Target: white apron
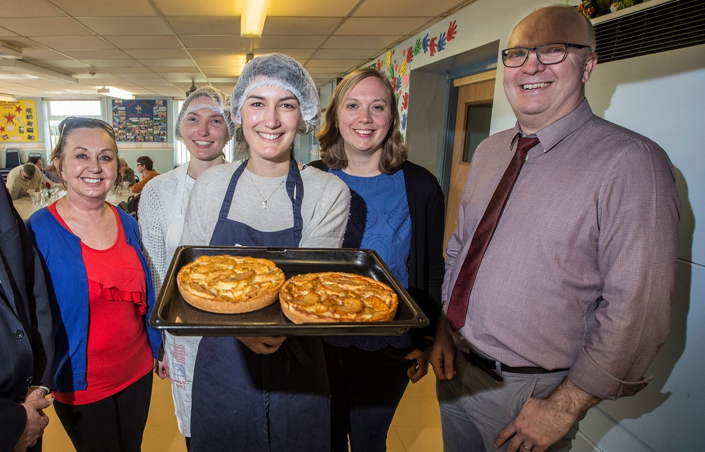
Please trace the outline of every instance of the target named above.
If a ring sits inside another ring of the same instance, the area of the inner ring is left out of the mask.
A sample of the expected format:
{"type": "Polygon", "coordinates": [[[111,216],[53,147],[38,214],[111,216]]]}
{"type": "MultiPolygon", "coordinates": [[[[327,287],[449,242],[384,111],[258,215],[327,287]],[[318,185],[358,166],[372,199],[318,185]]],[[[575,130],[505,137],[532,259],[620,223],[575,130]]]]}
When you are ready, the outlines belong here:
{"type": "MultiPolygon", "coordinates": [[[[193,383],[193,377],[195,360],[201,338],[200,336],[175,336],[165,331],[164,340],[165,355],[169,368],[172,392],[179,431],[186,437],[190,437],[191,394],[193,383]]],[[[172,212],[171,217],[167,219],[168,225],[165,237],[166,256],[169,262],[179,244],[183,230],[187,203],[183,198],[188,178],[187,172],[188,168],[188,162],[175,170],[178,182],[177,192],[174,201],[176,205],[172,212]]]]}

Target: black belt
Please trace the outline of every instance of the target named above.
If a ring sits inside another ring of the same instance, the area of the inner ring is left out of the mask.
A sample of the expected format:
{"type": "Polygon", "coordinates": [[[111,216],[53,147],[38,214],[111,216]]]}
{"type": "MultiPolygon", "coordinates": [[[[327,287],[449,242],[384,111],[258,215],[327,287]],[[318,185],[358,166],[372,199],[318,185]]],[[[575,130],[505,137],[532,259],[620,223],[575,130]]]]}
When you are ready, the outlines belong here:
{"type": "Polygon", "coordinates": [[[507,372],[523,374],[543,374],[567,371],[569,369],[558,369],[550,370],[539,367],[512,367],[498,362],[492,359],[485,358],[471,351],[470,353],[462,352],[462,354],[468,362],[479,368],[488,374],[489,376],[498,381],[503,381],[502,376],[497,373],[497,363],[502,372],[507,372]]]}

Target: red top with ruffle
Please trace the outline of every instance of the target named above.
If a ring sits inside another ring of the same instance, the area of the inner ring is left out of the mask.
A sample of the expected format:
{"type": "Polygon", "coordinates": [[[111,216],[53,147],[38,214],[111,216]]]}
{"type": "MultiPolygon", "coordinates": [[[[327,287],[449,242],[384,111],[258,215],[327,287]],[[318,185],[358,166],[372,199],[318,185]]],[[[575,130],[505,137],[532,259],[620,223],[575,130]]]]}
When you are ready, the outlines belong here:
{"type": "MultiPolygon", "coordinates": [[[[153,364],[151,349],[148,340],[144,318],[147,311],[146,280],[143,267],[135,249],[127,243],[122,225],[114,206],[110,206],[115,215],[118,227],[118,238],[110,248],[103,250],[92,249],[81,242],[81,249],[88,279],[89,301],[89,313],[86,370],[87,390],[71,392],[54,392],[55,399],[64,404],[81,405],[99,401],[124,389],[151,371],[153,364]]],[[[56,210],[56,203],[47,208],[63,226],[70,230],[56,210]]]]}

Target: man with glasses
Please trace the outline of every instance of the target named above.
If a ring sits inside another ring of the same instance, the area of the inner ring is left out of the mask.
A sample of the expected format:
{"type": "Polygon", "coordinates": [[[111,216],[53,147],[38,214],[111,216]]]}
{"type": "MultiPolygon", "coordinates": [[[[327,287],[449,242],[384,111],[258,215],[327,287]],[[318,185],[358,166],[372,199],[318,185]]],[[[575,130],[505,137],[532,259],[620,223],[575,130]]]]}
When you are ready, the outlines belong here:
{"type": "Polygon", "coordinates": [[[151,158],[147,156],[142,156],[137,159],[137,163],[136,167],[142,178],[139,182],[132,186],[131,191],[134,193],[140,193],[146,184],[153,178],[159,175],[158,171],[153,170],[153,162],[151,158]]]}
{"type": "Polygon", "coordinates": [[[8,173],[6,186],[13,200],[17,199],[23,196],[30,196],[30,193],[42,188],[46,181],[41,171],[32,163],[26,163],[22,165],[14,168],[8,173]]]}
{"type": "Polygon", "coordinates": [[[668,334],[675,273],[677,231],[680,209],[673,168],[664,151],[651,140],[594,116],[585,97],[585,85],[597,63],[593,25],[574,8],[557,6],[536,10],[517,24],[502,55],[505,93],[518,121],[513,129],[495,134],[480,144],[474,154],[460,208],[458,228],[448,244],[443,298],[445,316],[441,318],[431,358],[437,378],[445,451],[485,451],[504,448],[508,451],[568,451],[586,410],[605,398],[612,400],[639,392],[651,379],[643,376],[668,334]]]}

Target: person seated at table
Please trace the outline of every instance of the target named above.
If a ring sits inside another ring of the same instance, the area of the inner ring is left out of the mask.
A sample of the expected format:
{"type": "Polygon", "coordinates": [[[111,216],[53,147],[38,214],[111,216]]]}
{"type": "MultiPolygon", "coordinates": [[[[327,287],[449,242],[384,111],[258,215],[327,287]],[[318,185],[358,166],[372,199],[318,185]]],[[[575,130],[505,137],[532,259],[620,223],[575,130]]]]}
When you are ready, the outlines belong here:
{"type": "Polygon", "coordinates": [[[131,191],[134,193],[140,193],[146,184],[153,178],[159,175],[158,171],[153,170],[153,162],[151,158],[147,156],[142,156],[137,159],[137,171],[141,174],[142,178],[139,182],[132,186],[131,191]]]}
{"type": "Polygon", "coordinates": [[[25,163],[25,164],[14,168],[8,173],[6,186],[13,200],[17,199],[23,196],[30,196],[30,193],[40,189],[44,186],[45,179],[41,171],[32,163],[25,163]]]}
{"type": "Polygon", "coordinates": [[[136,182],[135,173],[134,175],[134,170],[130,168],[128,162],[124,157],[119,157],[119,174],[118,179],[120,184],[127,182],[129,187],[133,186],[136,182]]]}
{"type": "MultiPolygon", "coordinates": [[[[28,158],[27,163],[31,163],[35,165],[41,172],[47,181],[54,184],[58,184],[62,182],[60,177],[56,171],[44,170],[42,163],[42,161],[40,157],[33,156],[28,158]]],[[[53,164],[52,166],[49,168],[53,168],[53,164]]]]}
{"type": "Polygon", "coordinates": [[[65,183],[67,194],[54,203],[35,212],[26,223],[31,237],[46,266],[50,301],[53,315],[55,349],[53,368],[55,411],[77,451],[102,451],[136,452],[140,450],[144,430],[147,420],[153,381],[151,373],[161,342],[161,335],[146,325],[154,305],[154,293],[150,270],[142,253],[139,228],[135,219],[105,201],[109,193],[116,185],[118,152],[113,128],[105,122],[92,118],[69,117],[59,124],[60,138],[51,156],[65,183]]]}

